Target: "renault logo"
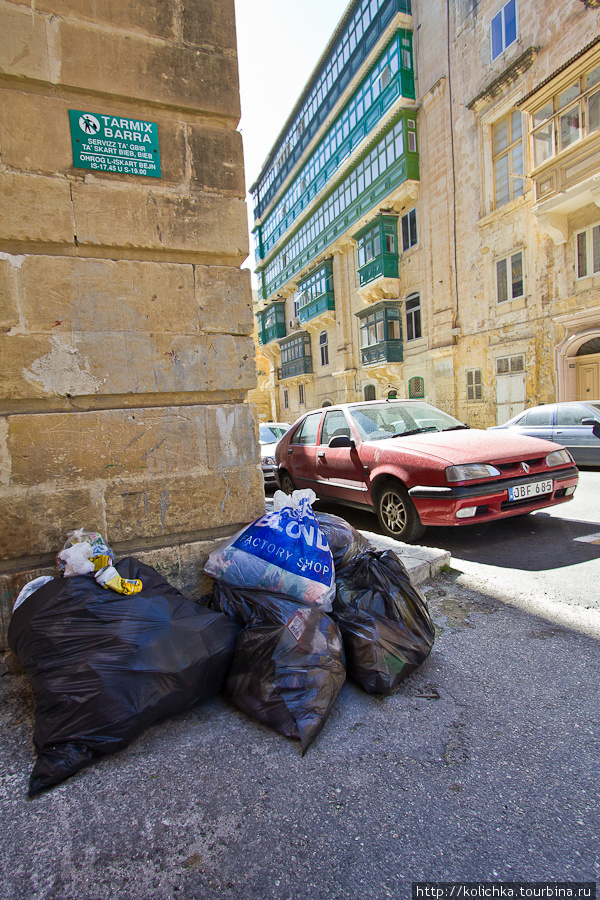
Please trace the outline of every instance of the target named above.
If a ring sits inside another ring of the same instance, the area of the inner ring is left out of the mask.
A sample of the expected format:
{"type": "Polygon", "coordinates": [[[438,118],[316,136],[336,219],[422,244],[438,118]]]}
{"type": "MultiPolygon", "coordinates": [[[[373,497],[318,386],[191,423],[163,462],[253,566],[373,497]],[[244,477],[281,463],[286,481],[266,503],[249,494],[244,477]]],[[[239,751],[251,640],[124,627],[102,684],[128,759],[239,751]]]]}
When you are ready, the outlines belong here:
{"type": "Polygon", "coordinates": [[[522,461],[521,466],[524,472],[528,474],[530,471],[530,467],[527,463],[523,462],[522,461]]]}

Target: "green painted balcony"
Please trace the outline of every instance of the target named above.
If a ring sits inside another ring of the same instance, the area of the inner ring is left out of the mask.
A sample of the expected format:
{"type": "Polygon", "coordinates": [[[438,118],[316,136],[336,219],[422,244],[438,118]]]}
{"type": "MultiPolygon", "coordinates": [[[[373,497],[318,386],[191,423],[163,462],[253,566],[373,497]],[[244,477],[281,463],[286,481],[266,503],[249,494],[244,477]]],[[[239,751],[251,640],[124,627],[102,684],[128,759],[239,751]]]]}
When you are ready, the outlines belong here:
{"type": "Polygon", "coordinates": [[[386,341],[361,349],[361,360],[363,366],[375,365],[380,363],[403,362],[403,342],[395,340],[386,341]]]}
{"type": "Polygon", "coordinates": [[[280,368],[280,379],[282,380],[304,374],[312,374],[313,370],[312,357],[302,357],[299,359],[282,364],[280,368]]]}
{"type": "Polygon", "coordinates": [[[384,277],[399,278],[399,264],[398,255],[390,254],[384,254],[381,256],[372,260],[359,270],[359,283],[361,287],[366,284],[371,282],[380,277],[384,277]]]}
{"type": "Polygon", "coordinates": [[[300,322],[302,323],[315,318],[325,312],[335,310],[335,301],[333,291],[328,291],[311,300],[305,305],[300,307],[299,314],[300,322]]]}
{"type": "Polygon", "coordinates": [[[256,314],[258,327],[258,340],[260,346],[264,346],[275,340],[281,339],[286,336],[285,301],[277,301],[270,304],[256,314]]]}
{"type": "Polygon", "coordinates": [[[359,283],[361,287],[381,277],[399,278],[399,259],[397,234],[398,220],[397,216],[380,215],[354,236],[357,243],[357,250],[359,283]]]}
{"type": "Polygon", "coordinates": [[[401,305],[398,301],[384,301],[376,305],[356,313],[359,323],[362,365],[366,366],[384,363],[394,363],[403,361],[403,347],[401,305]]]}
{"type": "Polygon", "coordinates": [[[332,262],[328,260],[312,272],[298,284],[298,289],[300,296],[299,317],[301,323],[311,320],[326,312],[335,310],[335,302],[333,284],[332,262]]]}
{"type": "Polygon", "coordinates": [[[310,334],[306,332],[301,332],[284,341],[280,342],[281,352],[281,366],[278,371],[278,375],[280,380],[306,374],[312,374],[313,368],[310,334]]]}

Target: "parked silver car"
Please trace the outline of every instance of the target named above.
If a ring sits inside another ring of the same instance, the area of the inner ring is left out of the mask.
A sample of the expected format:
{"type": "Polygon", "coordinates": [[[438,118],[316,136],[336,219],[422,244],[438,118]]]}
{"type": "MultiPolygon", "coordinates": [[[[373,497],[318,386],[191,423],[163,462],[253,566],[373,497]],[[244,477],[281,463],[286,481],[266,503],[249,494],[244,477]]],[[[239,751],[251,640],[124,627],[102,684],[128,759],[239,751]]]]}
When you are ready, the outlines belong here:
{"type": "Polygon", "coordinates": [[[269,422],[264,424],[259,424],[259,441],[261,449],[261,462],[265,485],[276,485],[275,472],[275,449],[279,441],[291,426],[286,423],[279,423],[269,422]]]}
{"type": "Polygon", "coordinates": [[[522,412],[500,426],[493,426],[490,430],[500,430],[509,429],[518,433],[553,441],[568,449],[577,465],[600,466],[600,400],[580,402],[563,402],[538,406],[522,412]]]}

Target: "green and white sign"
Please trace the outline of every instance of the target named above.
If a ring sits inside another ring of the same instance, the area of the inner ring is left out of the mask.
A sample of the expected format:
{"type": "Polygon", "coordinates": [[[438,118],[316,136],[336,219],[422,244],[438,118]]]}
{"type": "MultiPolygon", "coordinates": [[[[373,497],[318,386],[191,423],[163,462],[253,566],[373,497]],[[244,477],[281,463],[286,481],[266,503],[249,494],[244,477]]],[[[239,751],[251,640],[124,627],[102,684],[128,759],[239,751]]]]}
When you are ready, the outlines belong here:
{"type": "Polygon", "coordinates": [[[76,110],[69,110],[74,166],[86,169],[155,177],[161,177],[161,171],[157,123],[76,110]]]}

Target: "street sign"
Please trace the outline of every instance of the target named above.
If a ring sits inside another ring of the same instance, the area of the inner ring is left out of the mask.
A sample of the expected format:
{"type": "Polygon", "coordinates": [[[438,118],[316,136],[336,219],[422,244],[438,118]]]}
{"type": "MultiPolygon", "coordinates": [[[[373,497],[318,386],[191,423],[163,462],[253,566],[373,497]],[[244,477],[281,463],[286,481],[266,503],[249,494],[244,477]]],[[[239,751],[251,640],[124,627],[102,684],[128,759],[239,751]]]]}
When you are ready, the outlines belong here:
{"type": "Polygon", "coordinates": [[[157,124],[141,120],[76,110],[69,110],[74,167],[132,175],[161,177],[161,171],[157,124]]]}

